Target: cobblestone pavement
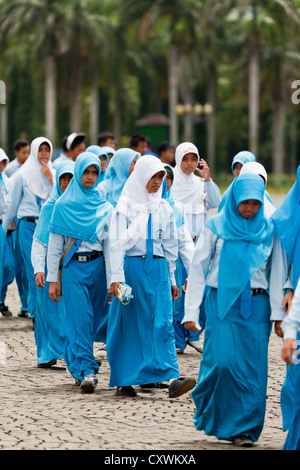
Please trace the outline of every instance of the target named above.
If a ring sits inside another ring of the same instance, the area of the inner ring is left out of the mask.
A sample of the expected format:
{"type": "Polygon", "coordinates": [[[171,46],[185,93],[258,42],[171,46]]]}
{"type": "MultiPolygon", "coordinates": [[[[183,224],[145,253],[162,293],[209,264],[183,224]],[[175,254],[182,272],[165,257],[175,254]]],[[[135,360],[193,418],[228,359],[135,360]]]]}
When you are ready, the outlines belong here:
{"type": "MultiPolygon", "coordinates": [[[[137,387],[138,395],[135,399],[115,396],[115,389],[108,388],[109,374],[109,364],[104,356],[98,377],[99,382],[95,394],[82,394],[79,387],[74,386],[66,371],[64,361],[60,362],[50,370],[36,368],[36,352],[32,320],[17,318],[20,306],[15,282],[9,286],[6,302],[13,313],[13,317],[9,318],[0,317],[0,364],[2,372],[0,380],[1,423],[0,430],[0,450],[146,450],[194,452],[201,450],[234,450],[239,449],[229,443],[207,436],[202,432],[196,431],[192,420],[195,407],[190,393],[175,399],[169,399],[166,390],[144,391],[137,387]]],[[[281,429],[280,391],[285,375],[285,366],[280,356],[282,340],[272,333],[270,337],[268,395],[265,425],[261,436],[254,450],[281,450],[287,435],[281,429]]],[[[201,355],[188,345],[185,354],[177,356],[181,375],[198,377],[201,355]]],[[[274,197],[276,206],[282,201],[282,197],[274,197]]],[[[95,344],[95,354],[99,348],[99,344],[95,344]]]]}
{"type": "MultiPolygon", "coordinates": [[[[237,449],[229,443],[205,436],[203,432],[196,431],[192,422],[194,407],[190,392],[176,399],[169,400],[166,389],[147,392],[136,387],[139,396],[132,398],[115,396],[115,389],[108,388],[109,370],[107,359],[103,358],[98,377],[99,383],[95,394],[82,394],[79,387],[74,386],[65,369],[64,360],[60,362],[50,370],[36,368],[36,352],[32,320],[18,318],[19,305],[15,283],[9,287],[7,302],[13,313],[13,317],[0,319],[0,363],[2,371],[0,382],[1,421],[0,436],[0,450],[147,450],[184,451],[237,449]]],[[[281,450],[286,436],[281,430],[280,391],[285,373],[285,366],[280,357],[281,341],[273,332],[270,339],[268,396],[266,417],[264,429],[260,439],[254,448],[258,450],[281,450]]],[[[178,356],[181,375],[193,376],[197,379],[201,355],[188,345],[185,353],[178,356]]],[[[95,354],[99,348],[99,344],[95,343],[95,354]]]]}

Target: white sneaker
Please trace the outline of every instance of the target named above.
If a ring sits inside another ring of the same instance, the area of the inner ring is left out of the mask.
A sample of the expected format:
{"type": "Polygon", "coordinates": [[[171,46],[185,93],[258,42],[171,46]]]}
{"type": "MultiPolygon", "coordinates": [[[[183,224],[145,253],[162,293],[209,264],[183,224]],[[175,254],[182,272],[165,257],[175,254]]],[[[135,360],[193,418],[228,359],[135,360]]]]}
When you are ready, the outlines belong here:
{"type": "Polygon", "coordinates": [[[202,351],[202,346],[200,340],[195,341],[191,341],[187,340],[187,344],[195,349],[200,353],[202,353],[203,349],[202,351]]]}
{"type": "Polygon", "coordinates": [[[86,376],[81,383],[80,387],[83,392],[86,393],[93,393],[98,383],[98,381],[95,375],[94,374],[90,374],[86,376]]]}

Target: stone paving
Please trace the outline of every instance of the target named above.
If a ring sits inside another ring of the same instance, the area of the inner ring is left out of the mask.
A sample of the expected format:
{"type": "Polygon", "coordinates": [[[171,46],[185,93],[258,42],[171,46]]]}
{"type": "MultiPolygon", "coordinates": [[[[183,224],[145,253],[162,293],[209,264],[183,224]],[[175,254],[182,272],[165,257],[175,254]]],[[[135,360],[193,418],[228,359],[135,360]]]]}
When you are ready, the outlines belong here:
{"type": "MultiPolygon", "coordinates": [[[[239,449],[229,443],[207,436],[202,432],[196,431],[192,420],[195,407],[190,393],[175,399],[169,400],[166,390],[143,391],[137,386],[138,396],[133,398],[115,396],[115,389],[108,388],[109,376],[109,364],[104,356],[98,377],[99,383],[94,394],[82,394],[79,387],[74,386],[66,371],[63,360],[50,370],[36,368],[36,352],[32,320],[17,318],[20,305],[15,282],[9,286],[6,302],[13,313],[13,317],[9,318],[0,317],[0,365],[2,372],[0,380],[1,423],[0,430],[0,450],[76,450],[149,451],[154,450],[172,452],[196,452],[202,450],[235,450],[239,449]]],[[[280,391],[285,375],[285,365],[280,357],[282,341],[272,332],[270,339],[268,394],[265,425],[255,450],[281,450],[287,436],[282,430],[280,402],[280,391]]],[[[201,355],[188,345],[184,354],[177,356],[181,374],[198,378],[201,355]]],[[[277,207],[283,201],[283,196],[275,196],[273,200],[277,207]]],[[[95,354],[101,345],[95,343],[95,354]]]]}
{"type": "MultiPolygon", "coordinates": [[[[142,450],[189,451],[238,449],[229,443],[215,439],[195,430],[192,420],[194,412],[194,405],[190,393],[173,400],[168,398],[167,390],[143,391],[137,386],[138,397],[130,398],[116,396],[115,389],[108,387],[109,375],[109,367],[106,357],[103,358],[98,377],[99,383],[95,394],[83,394],[67,375],[63,359],[50,370],[36,368],[36,351],[32,323],[31,319],[22,319],[16,316],[20,308],[16,287],[14,282],[10,287],[6,301],[13,313],[13,317],[0,319],[0,364],[2,372],[0,382],[1,421],[0,436],[0,450],[142,450]]],[[[285,373],[285,366],[280,357],[281,341],[273,332],[270,339],[268,396],[265,426],[260,439],[253,449],[258,450],[281,450],[286,436],[281,427],[280,392],[285,373]]],[[[178,356],[181,375],[193,376],[197,379],[201,355],[188,345],[184,354],[178,356]]],[[[96,354],[100,345],[96,343],[95,348],[96,354]]]]}

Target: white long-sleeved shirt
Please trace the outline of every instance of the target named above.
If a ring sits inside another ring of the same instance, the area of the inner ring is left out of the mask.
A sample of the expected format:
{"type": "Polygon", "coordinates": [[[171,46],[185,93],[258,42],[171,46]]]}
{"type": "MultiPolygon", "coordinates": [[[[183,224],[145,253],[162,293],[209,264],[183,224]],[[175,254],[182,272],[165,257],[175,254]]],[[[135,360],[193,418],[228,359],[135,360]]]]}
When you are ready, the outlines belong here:
{"type": "MultiPolygon", "coordinates": [[[[205,285],[216,288],[218,287],[218,275],[220,255],[221,249],[224,241],[216,235],[208,228],[205,226],[200,235],[193,258],[190,269],[185,300],[185,314],[182,323],[189,321],[194,321],[197,326],[199,315],[200,307],[204,293],[205,285]]],[[[271,306],[272,311],[270,320],[278,320],[277,315],[284,316],[284,311],[278,312],[278,308],[282,301],[287,289],[292,288],[292,283],[288,277],[288,265],[285,261],[284,253],[280,248],[280,242],[275,235],[273,242],[271,254],[269,258],[253,275],[250,280],[251,288],[261,288],[265,290],[269,290],[271,306]],[[276,270],[276,273],[284,273],[280,276],[270,276],[272,270],[276,270]]]]}
{"type": "MultiPolygon", "coordinates": [[[[14,181],[13,186],[10,190],[11,202],[8,210],[4,218],[3,225],[4,230],[6,231],[9,225],[16,216],[20,220],[24,217],[30,217],[38,219],[40,214],[40,210],[38,202],[36,197],[29,188],[26,181],[25,177],[20,173],[14,177],[14,181]]],[[[47,182],[49,186],[49,195],[52,190],[52,186],[47,182]]],[[[41,206],[44,204],[45,200],[41,200],[41,206]]]]}
{"type": "Polygon", "coordinates": [[[4,215],[7,211],[9,207],[10,203],[10,198],[9,194],[1,184],[0,186],[0,219],[2,220],[4,215]]]}
{"type": "MultiPolygon", "coordinates": [[[[47,254],[47,282],[57,282],[59,266],[61,258],[71,238],[52,232],[50,232],[47,254]]],[[[110,268],[108,252],[108,237],[107,239],[109,221],[108,220],[95,243],[90,243],[82,240],[80,246],[77,248],[76,253],[81,253],[85,252],[88,253],[94,251],[103,251],[105,261],[107,281],[107,286],[110,287],[110,268]]],[[[38,262],[34,265],[36,270],[40,266],[38,262]]]]}
{"type": "Polygon", "coordinates": [[[295,339],[297,338],[297,335],[300,331],[300,277],[297,284],[297,285],[292,302],[290,311],[288,315],[284,318],[281,324],[281,328],[284,334],[284,340],[288,338],[295,339]]]}
{"type": "Polygon", "coordinates": [[[9,162],[3,172],[9,179],[21,166],[16,156],[16,158],[15,159],[9,162]]]}
{"type": "MultiPolygon", "coordinates": [[[[162,199],[158,210],[152,213],[153,250],[153,255],[165,257],[169,269],[171,285],[176,285],[175,276],[176,262],[178,255],[178,242],[176,224],[174,214],[168,202],[162,199]]],[[[110,263],[112,272],[111,277],[111,283],[116,282],[125,282],[125,277],[123,268],[125,255],[129,257],[132,256],[145,256],[147,251],[146,246],[147,234],[140,238],[134,246],[128,250],[115,250],[109,249],[110,263]]],[[[111,219],[111,223],[109,229],[109,245],[111,246],[118,238],[118,234],[122,234],[128,227],[130,223],[126,216],[122,213],[118,213],[111,219]]]]}
{"type": "Polygon", "coordinates": [[[221,200],[221,196],[220,191],[217,185],[212,179],[208,182],[204,182],[204,189],[206,192],[206,199],[204,211],[202,213],[194,214],[186,214],[189,229],[192,237],[198,237],[205,224],[207,220],[207,212],[211,209],[217,208],[219,205],[221,200]]]}

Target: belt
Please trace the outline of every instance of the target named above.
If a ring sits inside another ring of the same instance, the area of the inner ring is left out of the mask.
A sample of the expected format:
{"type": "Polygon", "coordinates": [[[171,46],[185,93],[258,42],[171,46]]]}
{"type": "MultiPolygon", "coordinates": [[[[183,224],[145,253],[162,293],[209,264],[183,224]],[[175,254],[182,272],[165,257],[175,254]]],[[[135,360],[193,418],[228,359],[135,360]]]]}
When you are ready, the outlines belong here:
{"type": "Polygon", "coordinates": [[[103,252],[101,252],[95,251],[97,252],[86,253],[82,254],[76,253],[70,258],[78,261],[81,262],[88,262],[100,257],[103,256],[103,252]]]}
{"type": "Polygon", "coordinates": [[[0,224],[1,226],[3,222],[1,218],[0,220],[0,224]]]}
{"type": "Polygon", "coordinates": [[[22,220],[30,222],[37,224],[38,220],[38,218],[27,217],[23,217],[22,220]]]}
{"type": "Polygon", "coordinates": [[[255,289],[251,289],[251,296],[254,296],[262,294],[268,295],[266,291],[264,289],[260,288],[253,288],[255,289]]]}
{"type": "MultiPolygon", "coordinates": [[[[153,259],[162,259],[165,257],[163,256],[153,255],[153,259]]],[[[137,255],[139,256],[135,256],[137,257],[144,258],[145,260],[146,256],[147,255],[137,255]]]]}

